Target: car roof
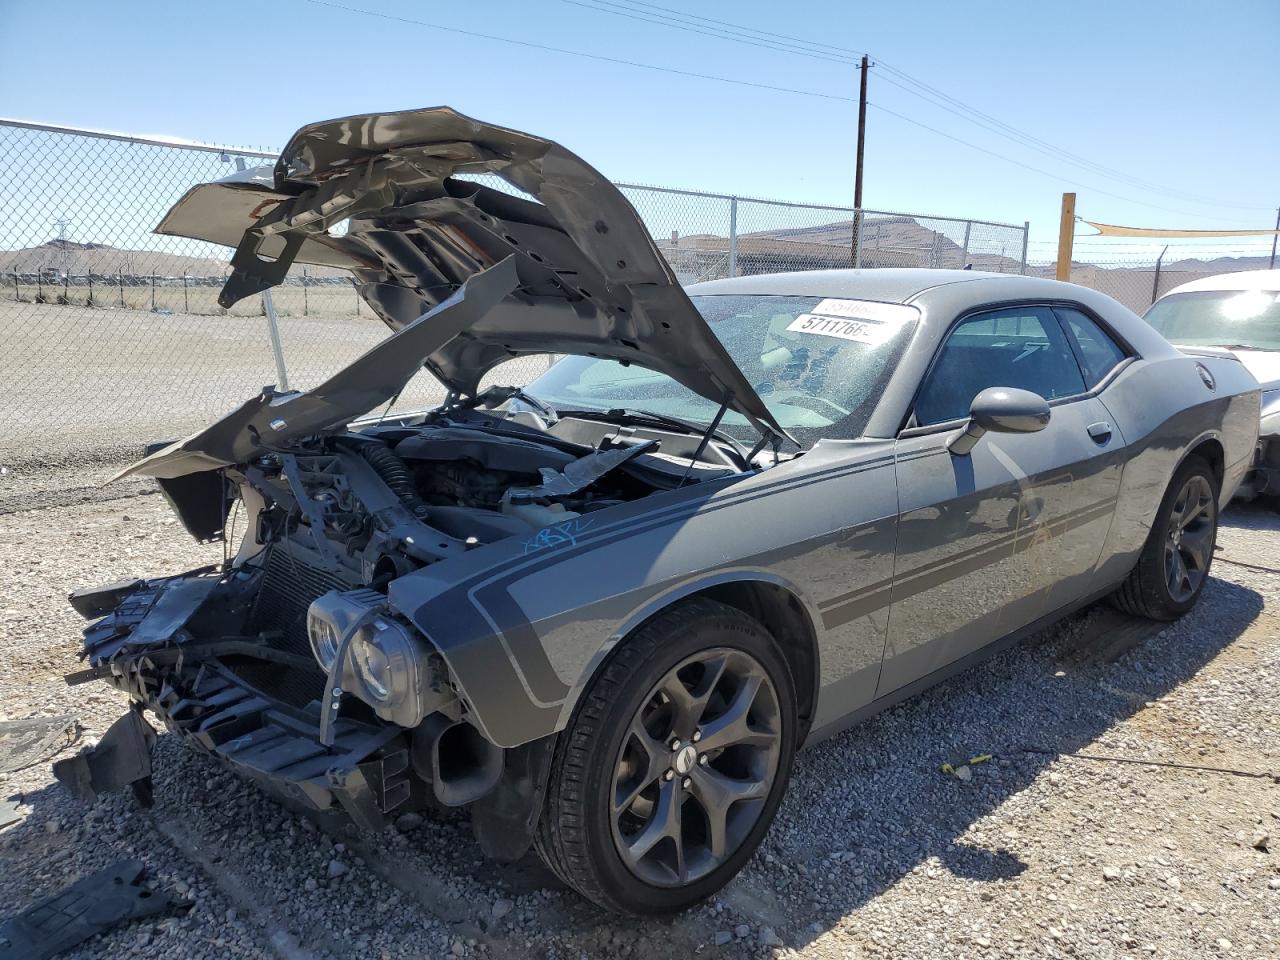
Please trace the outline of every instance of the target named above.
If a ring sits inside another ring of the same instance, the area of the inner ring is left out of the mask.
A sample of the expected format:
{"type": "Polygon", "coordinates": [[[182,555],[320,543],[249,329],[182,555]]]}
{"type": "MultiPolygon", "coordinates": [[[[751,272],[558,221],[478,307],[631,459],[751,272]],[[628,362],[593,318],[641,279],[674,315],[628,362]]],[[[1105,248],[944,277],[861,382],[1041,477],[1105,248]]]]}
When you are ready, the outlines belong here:
{"type": "Polygon", "coordinates": [[[1079,285],[1044,278],[966,270],[909,268],[823,270],[735,277],[694,284],[686,288],[690,296],[713,295],[797,296],[908,303],[922,311],[920,321],[867,423],[864,436],[882,438],[896,436],[905,413],[933,355],[955,318],[969,311],[1018,301],[1079,303],[1099,316],[1142,357],[1176,356],[1178,351],[1129,309],[1104,294],[1079,285]]]}
{"type": "Polygon", "coordinates": [[[720,279],[690,285],[687,289],[689,295],[735,295],[810,296],[906,303],[928,290],[963,284],[975,302],[993,299],[1015,298],[1076,299],[1080,293],[1080,287],[1048,279],[980,271],[919,268],[849,268],[752,275],[720,279]]]}
{"type": "Polygon", "coordinates": [[[1280,292],[1280,269],[1241,271],[1197,279],[1180,285],[1165,293],[1160,299],[1179,293],[1210,291],[1243,291],[1256,290],[1280,292]]]}

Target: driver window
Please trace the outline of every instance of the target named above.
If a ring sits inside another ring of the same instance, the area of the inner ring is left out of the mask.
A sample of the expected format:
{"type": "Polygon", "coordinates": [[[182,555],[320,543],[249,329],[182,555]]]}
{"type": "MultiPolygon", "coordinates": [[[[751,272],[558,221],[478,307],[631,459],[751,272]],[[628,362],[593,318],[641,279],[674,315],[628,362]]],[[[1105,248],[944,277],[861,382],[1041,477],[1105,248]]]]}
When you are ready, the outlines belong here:
{"type": "Polygon", "coordinates": [[[916,424],[925,426],[966,418],[974,396],[986,388],[998,386],[1030,390],[1050,401],[1086,392],[1080,368],[1057,320],[1047,308],[1026,306],[1001,309],[971,317],[958,324],[948,337],[922,389],[915,408],[916,424]]]}

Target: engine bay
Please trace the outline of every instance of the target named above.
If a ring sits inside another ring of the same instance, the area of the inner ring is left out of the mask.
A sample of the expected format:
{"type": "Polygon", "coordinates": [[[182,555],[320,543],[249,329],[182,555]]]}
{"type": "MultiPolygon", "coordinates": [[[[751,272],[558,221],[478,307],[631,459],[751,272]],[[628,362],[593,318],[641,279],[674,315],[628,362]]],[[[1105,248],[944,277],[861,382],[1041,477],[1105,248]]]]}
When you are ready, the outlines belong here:
{"type": "MultiPolygon", "coordinates": [[[[728,459],[712,445],[699,455],[698,436],[575,418],[534,425],[482,410],[444,410],[340,433],[322,434],[263,454],[227,473],[250,513],[250,530],[239,547],[242,561],[278,542],[294,541],[318,557],[321,565],[351,584],[376,589],[418,568],[509,537],[529,536],[546,527],[646,497],[655,492],[740,472],[715,460],[728,459]]],[[[181,516],[185,505],[168,490],[181,516]]]]}

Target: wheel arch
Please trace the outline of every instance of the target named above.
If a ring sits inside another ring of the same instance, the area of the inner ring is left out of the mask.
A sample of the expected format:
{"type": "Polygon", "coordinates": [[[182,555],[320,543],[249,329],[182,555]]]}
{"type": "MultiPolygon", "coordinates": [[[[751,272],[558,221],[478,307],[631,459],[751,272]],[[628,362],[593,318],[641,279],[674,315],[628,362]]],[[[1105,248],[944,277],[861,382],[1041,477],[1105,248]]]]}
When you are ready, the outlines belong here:
{"type": "Polygon", "coordinates": [[[760,621],[779,645],[795,682],[799,722],[797,745],[803,744],[813,717],[817,699],[821,666],[815,610],[794,583],[770,571],[755,569],[727,571],[686,582],[652,597],[624,618],[578,679],[564,705],[558,729],[566,726],[582,692],[601,668],[617,645],[645,624],[677,604],[703,596],[737,609],[760,621]]]}
{"type": "Polygon", "coordinates": [[[1206,431],[1188,445],[1170,473],[1170,481],[1187,460],[1197,456],[1203,458],[1210,464],[1221,492],[1224,482],[1226,462],[1225,448],[1217,431],[1206,431]]]}

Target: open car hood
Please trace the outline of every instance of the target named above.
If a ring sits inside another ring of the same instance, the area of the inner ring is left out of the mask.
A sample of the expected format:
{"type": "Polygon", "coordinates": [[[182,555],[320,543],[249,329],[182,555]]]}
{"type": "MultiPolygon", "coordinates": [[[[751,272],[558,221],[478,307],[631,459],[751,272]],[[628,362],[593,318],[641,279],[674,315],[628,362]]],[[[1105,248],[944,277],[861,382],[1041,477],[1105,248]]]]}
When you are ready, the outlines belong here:
{"type": "MultiPolygon", "coordinates": [[[[452,296],[466,280],[511,257],[516,275],[515,289],[462,330],[449,323],[416,338],[419,361],[455,392],[474,395],[483,374],[502,361],[525,354],[566,353],[610,358],[660,371],[711,401],[728,403],[764,432],[787,435],[687,297],[630,203],[608,180],[575,155],[551,141],[472,120],[446,107],[344,118],[306,125],[293,136],[274,167],[261,167],[192,188],[172,208],[155,231],[236,246],[231,275],[218,301],[225,307],[280,282],[295,261],[350,269],[358,279],[360,295],[393,331],[403,330],[452,296]],[[494,173],[533,199],[520,198],[456,176],[494,173]]],[[[330,411],[348,420],[369,410],[330,411]]]]}

